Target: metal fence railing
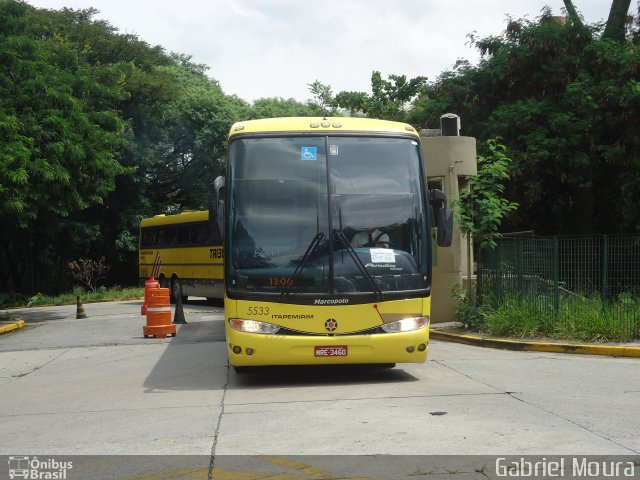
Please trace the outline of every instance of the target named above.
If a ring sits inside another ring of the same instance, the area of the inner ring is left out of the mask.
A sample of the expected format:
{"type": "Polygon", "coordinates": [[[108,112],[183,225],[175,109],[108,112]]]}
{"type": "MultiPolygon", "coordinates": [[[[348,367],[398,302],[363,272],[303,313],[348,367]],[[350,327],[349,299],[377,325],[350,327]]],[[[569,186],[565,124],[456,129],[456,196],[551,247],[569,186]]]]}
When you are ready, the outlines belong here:
{"type": "Polygon", "coordinates": [[[483,305],[495,308],[507,301],[518,301],[532,309],[532,314],[542,315],[549,322],[556,322],[564,311],[575,309],[586,301],[594,308],[600,308],[599,321],[615,322],[631,336],[638,337],[640,332],[640,235],[598,235],[594,236],[556,236],[550,237],[528,236],[505,237],[498,240],[496,248],[482,252],[483,261],[478,273],[477,294],[483,305]]]}

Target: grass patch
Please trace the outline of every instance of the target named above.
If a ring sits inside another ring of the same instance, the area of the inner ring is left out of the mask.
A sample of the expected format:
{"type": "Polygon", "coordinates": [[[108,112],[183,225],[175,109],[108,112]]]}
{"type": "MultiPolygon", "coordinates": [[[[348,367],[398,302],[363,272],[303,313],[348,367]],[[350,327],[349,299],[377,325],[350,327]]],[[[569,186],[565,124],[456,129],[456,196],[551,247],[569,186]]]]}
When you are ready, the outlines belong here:
{"type": "Polygon", "coordinates": [[[552,301],[544,297],[527,297],[520,299],[511,298],[503,299],[496,308],[485,308],[484,321],[480,327],[481,331],[494,336],[524,338],[543,337],[592,342],[616,342],[633,340],[640,332],[640,299],[620,298],[615,302],[604,302],[598,297],[584,297],[577,295],[561,298],[557,314],[554,310],[552,301]]]}
{"type": "Polygon", "coordinates": [[[107,301],[120,301],[138,299],[144,297],[144,288],[132,288],[113,287],[111,288],[102,288],[95,292],[87,292],[80,288],[74,289],[74,291],[65,293],[58,295],[48,295],[40,293],[30,297],[17,295],[7,296],[0,298],[0,305],[4,308],[26,307],[50,305],[68,305],[76,303],[78,294],[83,303],[107,301]]]}
{"type": "Polygon", "coordinates": [[[531,302],[524,302],[514,299],[509,299],[504,301],[495,309],[489,308],[485,309],[484,323],[480,326],[480,331],[499,337],[514,337],[521,338],[541,336],[546,336],[550,334],[549,324],[552,322],[552,312],[546,311],[549,309],[538,309],[536,305],[531,302]]]}

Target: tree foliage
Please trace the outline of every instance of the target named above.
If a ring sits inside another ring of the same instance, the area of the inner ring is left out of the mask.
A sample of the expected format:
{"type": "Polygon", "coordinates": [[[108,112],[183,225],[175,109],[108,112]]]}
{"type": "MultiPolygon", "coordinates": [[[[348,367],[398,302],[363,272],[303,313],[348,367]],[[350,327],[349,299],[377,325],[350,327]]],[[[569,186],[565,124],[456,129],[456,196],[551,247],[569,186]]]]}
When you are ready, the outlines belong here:
{"type": "Polygon", "coordinates": [[[503,35],[471,40],[483,56],[477,67],[463,61],[423,88],[410,115],[410,120],[419,125],[435,125],[442,112],[452,111],[461,115],[465,134],[482,139],[502,137],[513,161],[506,191],[507,198],[519,204],[518,212],[510,216],[509,228],[534,229],[540,233],[628,232],[639,230],[640,220],[636,206],[640,200],[640,156],[637,118],[640,113],[640,90],[639,86],[640,48],[633,28],[629,28],[622,41],[603,35],[603,25],[585,26],[575,11],[566,21],[560,21],[546,8],[536,21],[510,19],[503,35]]]}
{"type": "Polygon", "coordinates": [[[0,35],[0,129],[3,147],[0,151],[0,209],[7,222],[23,227],[36,218],[42,210],[65,217],[92,204],[102,203],[107,193],[114,189],[116,176],[123,171],[114,152],[122,146],[125,124],[112,107],[120,98],[119,71],[111,65],[88,65],[79,54],[62,36],[55,34],[49,26],[28,21],[28,6],[22,3],[0,2],[0,15],[3,19],[0,35]]]}
{"type": "MultiPolygon", "coordinates": [[[[254,101],[252,105],[249,113],[246,119],[254,119],[280,117],[309,116],[321,116],[325,114],[324,110],[318,105],[313,102],[303,103],[291,98],[287,99],[276,97],[274,98],[261,98],[254,101]]],[[[329,114],[334,113],[330,109],[329,114]]]]}
{"type": "Polygon", "coordinates": [[[316,106],[322,115],[326,116],[336,112],[332,112],[332,107],[334,100],[331,87],[327,84],[325,84],[316,79],[312,84],[308,84],[309,90],[313,96],[312,105],[316,106]]]}
{"type": "Polygon", "coordinates": [[[167,54],[161,47],[151,46],[133,35],[119,34],[108,22],[93,20],[97,10],[40,10],[16,0],[0,0],[0,167],[0,264],[4,269],[0,281],[0,291],[55,291],[68,288],[67,264],[76,257],[104,257],[112,266],[110,280],[130,284],[136,277],[137,231],[140,217],[181,208],[205,208],[209,200],[211,180],[222,171],[227,131],[234,121],[251,116],[251,106],[237,97],[225,95],[216,81],[206,76],[206,67],[192,63],[187,55],[167,54]]]}
{"type": "Polygon", "coordinates": [[[332,115],[342,108],[354,114],[404,121],[423,127],[437,125],[441,113],[456,112],[463,118],[464,133],[479,138],[481,158],[499,157],[501,148],[484,140],[501,136],[512,160],[504,194],[520,208],[510,213],[507,228],[532,228],[541,233],[622,232],[639,231],[640,164],[640,30],[638,20],[627,16],[630,0],[613,0],[606,24],[585,25],[571,0],[565,0],[567,19],[561,22],[546,8],[536,21],[509,19],[502,35],[470,39],[483,56],[477,67],[461,61],[434,81],[372,72],[370,92],[332,92],[330,86],[317,80],[308,85],[313,98],[307,102],[278,98],[259,99],[251,104],[235,96],[226,95],[204,66],[192,62],[188,55],[167,53],[162,47],[149,45],[134,35],[120,33],[106,21],[95,20],[96,9],[42,10],[18,0],[0,0],[0,223],[0,291],[51,292],[68,288],[67,264],[75,258],[104,258],[112,267],[107,282],[131,283],[136,276],[137,227],[141,216],[184,209],[205,209],[211,199],[211,182],[223,170],[227,131],[233,122],[249,118],[332,115]]]}
{"type": "Polygon", "coordinates": [[[509,167],[511,160],[507,155],[507,148],[496,139],[489,139],[486,143],[488,154],[477,158],[478,174],[470,178],[470,188],[462,191],[459,198],[455,203],[458,223],[463,234],[472,235],[477,245],[484,248],[494,248],[496,244],[496,239],[500,237],[499,229],[504,217],[517,208],[517,204],[504,198],[505,183],[509,178],[509,167]]]}
{"type": "Polygon", "coordinates": [[[404,75],[389,75],[388,80],[384,80],[379,71],[373,71],[371,78],[372,93],[344,91],[338,93],[333,101],[335,106],[348,110],[352,114],[362,114],[370,117],[401,121],[406,121],[412,101],[426,81],[426,77],[421,76],[409,79],[404,75]]]}

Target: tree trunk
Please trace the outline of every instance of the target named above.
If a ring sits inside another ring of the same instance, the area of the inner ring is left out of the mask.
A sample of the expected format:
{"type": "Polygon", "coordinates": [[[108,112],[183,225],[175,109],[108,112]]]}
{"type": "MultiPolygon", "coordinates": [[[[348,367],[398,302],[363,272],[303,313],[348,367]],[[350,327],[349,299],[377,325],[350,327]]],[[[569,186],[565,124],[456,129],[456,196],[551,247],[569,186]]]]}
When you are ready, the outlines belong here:
{"type": "Polygon", "coordinates": [[[573,4],[572,0],[563,0],[569,21],[574,24],[582,26],[583,23],[578,14],[573,4]]]}
{"type": "Polygon", "coordinates": [[[603,38],[608,38],[617,41],[624,41],[625,37],[625,25],[631,0],[612,0],[610,12],[603,35],[603,38]]]}

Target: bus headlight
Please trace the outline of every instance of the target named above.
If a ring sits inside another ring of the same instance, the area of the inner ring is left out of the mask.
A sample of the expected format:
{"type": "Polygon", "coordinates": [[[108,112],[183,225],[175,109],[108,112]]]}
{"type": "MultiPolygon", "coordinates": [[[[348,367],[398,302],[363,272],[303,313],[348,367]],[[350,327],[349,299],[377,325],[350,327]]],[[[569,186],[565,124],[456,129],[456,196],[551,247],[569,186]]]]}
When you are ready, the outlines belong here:
{"type": "Polygon", "coordinates": [[[247,320],[236,318],[230,318],[229,321],[229,325],[234,329],[239,331],[251,333],[268,334],[273,334],[277,333],[280,329],[280,327],[269,323],[251,320],[247,320]]]}
{"type": "Polygon", "coordinates": [[[393,322],[381,325],[381,327],[385,332],[390,333],[394,333],[410,331],[417,330],[421,329],[429,325],[429,316],[422,316],[420,317],[408,318],[393,322]]]}

